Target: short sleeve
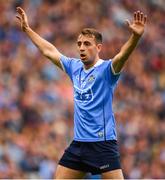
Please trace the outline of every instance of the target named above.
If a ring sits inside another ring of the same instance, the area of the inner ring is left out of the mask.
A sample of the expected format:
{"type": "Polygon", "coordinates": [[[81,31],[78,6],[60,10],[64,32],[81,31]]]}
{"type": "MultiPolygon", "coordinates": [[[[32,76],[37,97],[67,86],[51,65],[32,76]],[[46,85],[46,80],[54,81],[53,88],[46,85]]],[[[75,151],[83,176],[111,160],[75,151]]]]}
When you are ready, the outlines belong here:
{"type": "Polygon", "coordinates": [[[112,60],[109,60],[108,63],[107,73],[109,78],[107,79],[109,79],[112,86],[115,86],[117,83],[119,79],[121,73],[115,73],[112,65],[112,60]]]}
{"type": "Polygon", "coordinates": [[[61,54],[60,61],[61,65],[63,69],[68,75],[71,79],[72,81],[72,64],[71,66],[73,59],[65,56],[61,54]]]}

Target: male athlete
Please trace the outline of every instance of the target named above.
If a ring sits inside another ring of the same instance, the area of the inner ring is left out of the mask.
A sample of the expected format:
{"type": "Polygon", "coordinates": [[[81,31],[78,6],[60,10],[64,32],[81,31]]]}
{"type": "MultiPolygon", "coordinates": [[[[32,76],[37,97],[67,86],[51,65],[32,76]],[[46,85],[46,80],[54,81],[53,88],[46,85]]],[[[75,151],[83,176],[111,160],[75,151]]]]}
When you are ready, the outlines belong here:
{"type": "Polygon", "coordinates": [[[132,33],[128,41],[123,46],[118,54],[113,59],[107,60],[103,60],[98,57],[102,47],[102,35],[97,30],[89,28],[84,28],[79,35],[77,41],[77,45],[80,56],[80,59],[66,57],[57,50],[57,48],[42,38],[29,27],[28,20],[24,10],[19,7],[17,9],[18,16],[16,16],[19,20],[22,29],[32,41],[36,45],[43,55],[50,59],[54,64],[67,73],[73,83],[74,91],[74,139],[70,145],[66,150],[60,161],[56,171],[55,178],[60,179],[76,179],[83,178],[87,172],[91,172],[93,174],[101,174],[102,178],[115,179],[123,179],[123,176],[120,164],[119,156],[116,133],[116,128],[114,116],[112,108],[112,102],[114,90],[120,75],[120,73],[125,63],[137,44],[143,33],[147,17],[141,11],[134,12],[134,17],[132,22],[127,20],[127,24],[132,33]]]}

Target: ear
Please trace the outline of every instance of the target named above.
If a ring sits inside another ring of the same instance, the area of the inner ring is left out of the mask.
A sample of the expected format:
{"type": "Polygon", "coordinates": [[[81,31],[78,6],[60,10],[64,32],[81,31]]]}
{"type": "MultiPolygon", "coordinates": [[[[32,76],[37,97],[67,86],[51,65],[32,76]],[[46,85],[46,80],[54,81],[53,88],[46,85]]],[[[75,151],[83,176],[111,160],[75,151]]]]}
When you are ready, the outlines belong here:
{"type": "Polygon", "coordinates": [[[97,48],[99,52],[100,52],[102,48],[102,44],[97,44],[97,48]]]}

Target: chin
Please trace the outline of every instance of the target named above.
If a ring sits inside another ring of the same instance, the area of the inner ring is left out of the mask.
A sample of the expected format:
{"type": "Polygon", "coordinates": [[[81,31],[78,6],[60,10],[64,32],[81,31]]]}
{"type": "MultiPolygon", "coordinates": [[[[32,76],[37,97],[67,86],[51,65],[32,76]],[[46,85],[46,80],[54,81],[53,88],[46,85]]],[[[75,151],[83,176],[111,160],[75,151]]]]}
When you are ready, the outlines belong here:
{"type": "Polygon", "coordinates": [[[88,59],[86,59],[80,58],[82,62],[88,62],[88,59]]]}
{"type": "Polygon", "coordinates": [[[92,63],[90,61],[86,60],[82,60],[82,63],[85,65],[90,65],[92,63]]]}

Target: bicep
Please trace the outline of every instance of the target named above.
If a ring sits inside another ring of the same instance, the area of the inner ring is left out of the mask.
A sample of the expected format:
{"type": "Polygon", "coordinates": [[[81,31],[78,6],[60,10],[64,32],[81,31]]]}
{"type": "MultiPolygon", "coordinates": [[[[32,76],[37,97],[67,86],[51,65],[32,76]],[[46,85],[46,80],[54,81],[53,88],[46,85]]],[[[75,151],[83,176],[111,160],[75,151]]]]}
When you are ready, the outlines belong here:
{"type": "Polygon", "coordinates": [[[125,59],[123,58],[122,57],[121,53],[118,53],[112,60],[112,66],[115,73],[120,73],[123,68],[125,63],[125,59]]]}
{"type": "Polygon", "coordinates": [[[59,68],[63,70],[60,60],[61,54],[54,46],[49,50],[45,51],[44,54],[46,57],[52,61],[52,63],[59,67],[59,68]]]}

